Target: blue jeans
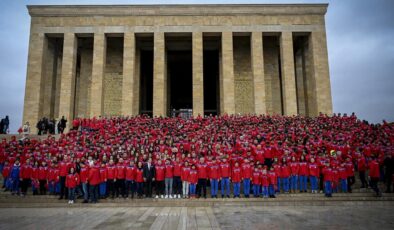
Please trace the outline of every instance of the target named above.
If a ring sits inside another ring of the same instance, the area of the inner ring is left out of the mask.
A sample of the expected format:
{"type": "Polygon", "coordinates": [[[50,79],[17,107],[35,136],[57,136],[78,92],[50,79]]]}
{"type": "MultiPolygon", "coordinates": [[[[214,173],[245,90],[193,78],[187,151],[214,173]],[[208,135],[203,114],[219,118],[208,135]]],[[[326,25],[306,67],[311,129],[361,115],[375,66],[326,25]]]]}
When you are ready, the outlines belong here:
{"type": "Polygon", "coordinates": [[[271,196],[275,195],[275,192],[274,185],[270,184],[272,185],[269,185],[269,194],[270,196],[273,195],[271,196]]]}
{"type": "Polygon", "coordinates": [[[289,192],[289,178],[287,177],[283,178],[281,178],[281,180],[283,184],[282,186],[283,186],[284,193],[285,192],[289,192]]]}
{"type": "Polygon", "coordinates": [[[69,200],[73,200],[74,202],[75,198],[75,188],[68,188],[68,198],[69,200]]]}
{"type": "Polygon", "coordinates": [[[260,185],[256,184],[254,184],[253,187],[253,193],[255,197],[258,197],[259,195],[260,189],[260,185]]]}
{"type": "Polygon", "coordinates": [[[282,178],[281,177],[277,177],[277,187],[276,192],[278,192],[279,193],[281,189],[279,188],[281,188],[281,184],[282,178]]]}
{"type": "Polygon", "coordinates": [[[102,182],[101,184],[100,182],[99,189],[99,193],[101,197],[103,197],[107,195],[106,192],[106,182],[102,182]]]}
{"type": "Polygon", "coordinates": [[[142,196],[143,194],[143,186],[144,182],[138,182],[136,183],[137,187],[137,192],[139,196],[142,196]]]}
{"type": "Polygon", "coordinates": [[[315,176],[310,176],[311,188],[312,191],[317,191],[318,187],[317,186],[317,177],[315,176]]]}
{"type": "Polygon", "coordinates": [[[340,179],[341,187],[341,191],[346,193],[347,191],[347,179],[340,179]]]}
{"type": "Polygon", "coordinates": [[[325,194],[327,195],[331,195],[332,194],[332,190],[331,183],[330,181],[326,181],[325,184],[325,194]]]}
{"type": "Polygon", "coordinates": [[[189,187],[190,193],[190,195],[193,196],[196,194],[196,184],[190,184],[190,189],[189,187]]]}
{"type": "Polygon", "coordinates": [[[133,198],[135,192],[135,188],[136,186],[134,180],[126,180],[126,195],[128,198],[129,192],[129,191],[132,193],[130,193],[133,198]]]}
{"type": "Polygon", "coordinates": [[[239,196],[240,194],[240,182],[234,182],[233,184],[234,196],[239,196]]]}
{"type": "Polygon", "coordinates": [[[89,186],[90,198],[91,202],[97,202],[98,196],[98,187],[100,186],[96,185],[91,185],[89,186]]]}
{"type": "Polygon", "coordinates": [[[245,196],[249,196],[250,192],[250,179],[248,178],[243,180],[243,184],[244,188],[243,187],[244,193],[245,196]]]}
{"type": "Polygon", "coordinates": [[[89,197],[88,184],[86,183],[82,183],[82,188],[84,201],[88,201],[89,197]]]}
{"type": "Polygon", "coordinates": [[[306,191],[307,189],[307,176],[303,175],[302,174],[299,178],[300,182],[300,191],[306,191]]]}
{"type": "Polygon", "coordinates": [[[266,186],[262,186],[262,195],[265,197],[269,196],[268,195],[268,187],[266,186]]]}
{"type": "Polygon", "coordinates": [[[211,179],[211,185],[210,183],[211,189],[211,197],[213,196],[217,196],[218,188],[218,179],[211,179]]]}
{"type": "Polygon", "coordinates": [[[291,176],[290,180],[291,180],[290,188],[293,190],[297,190],[298,186],[298,176],[294,175],[295,176],[291,176]]]}
{"type": "Polygon", "coordinates": [[[221,181],[221,193],[223,197],[225,195],[229,196],[230,194],[230,186],[229,179],[227,176],[226,178],[222,178],[221,181]],[[226,194],[224,192],[225,188],[226,190],[226,194]]]}
{"type": "Polygon", "coordinates": [[[11,178],[12,183],[11,184],[11,191],[15,193],[18,193],[19,195],[19,178],[11,178]]]}

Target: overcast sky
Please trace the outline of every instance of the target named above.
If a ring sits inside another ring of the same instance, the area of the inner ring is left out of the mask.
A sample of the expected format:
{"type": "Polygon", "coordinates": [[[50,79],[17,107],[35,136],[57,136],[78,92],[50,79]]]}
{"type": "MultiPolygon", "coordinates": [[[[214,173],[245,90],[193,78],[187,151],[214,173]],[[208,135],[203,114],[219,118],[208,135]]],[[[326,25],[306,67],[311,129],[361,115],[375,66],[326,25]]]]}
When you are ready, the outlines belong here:
{"type": "Polygon", "coordinates": [[[11,131],[15,132],[21,124],[22,119],[27,60],[30,19],[25,5],[32,4],[163,4],[218,3],[330,3],[326,17],[327,39],[334,112],[355,112],[361,119],[365,119],[375,123],[380,122],[384,119],[394,122],[394,6],[394,0],[335,0],[331,1],[271,0],[258,1],[226,0],[218,1],[194,0],[172,1],[174,0],[158,1],[141,0],[136,1],[126,0],[64,0],[60,1],[40,0],[1,0],[0,6],[0,117],[10,115],[11,125],[11,131]]]}

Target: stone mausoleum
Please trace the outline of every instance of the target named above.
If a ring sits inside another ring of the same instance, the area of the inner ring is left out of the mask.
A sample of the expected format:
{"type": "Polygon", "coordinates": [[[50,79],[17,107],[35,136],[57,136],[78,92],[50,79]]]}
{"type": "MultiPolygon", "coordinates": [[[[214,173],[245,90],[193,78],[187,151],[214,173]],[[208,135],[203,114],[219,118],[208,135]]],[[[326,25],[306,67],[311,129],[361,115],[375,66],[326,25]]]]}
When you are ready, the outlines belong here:
{"type": "Polygon", "coordinates": [[[206,114],[268,114],[316,116],[320,113],[332,114],[332,103],[325,26],[325,15],[328,4],[259,4],[255,5],[64,5],[32,5],[27,7],[31,18],[31,25],[23,120],[34,124],[42,117],[57,118],[64,116],[70,120],[77,117],[85,118],[102,116],[147,114],[155,116],[171,116],[175,110],[190,109],[194,116],[206,114]]]}

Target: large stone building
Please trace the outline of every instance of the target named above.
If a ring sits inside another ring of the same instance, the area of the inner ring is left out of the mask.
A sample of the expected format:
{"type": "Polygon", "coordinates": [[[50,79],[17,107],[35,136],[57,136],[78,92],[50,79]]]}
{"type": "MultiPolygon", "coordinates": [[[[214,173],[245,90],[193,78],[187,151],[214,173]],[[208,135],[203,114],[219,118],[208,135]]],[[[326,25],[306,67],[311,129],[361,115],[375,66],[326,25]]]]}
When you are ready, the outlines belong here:
{"type": "Polygon", "coordinates": [[[79,6],[27,6],[31,17],[31,26],[23,121],[35,124],[40,117],[57,118],[63,116],[67,118],[100,116],[147,114],[169,116],[174,109],[192,109],[193,115],[204,114],[272,114],[317,116],[319,112],[332,114],[332,104],[324,17],[327,9],[327,4],[283,4],[277,5],[101,5],[79,6]]]}

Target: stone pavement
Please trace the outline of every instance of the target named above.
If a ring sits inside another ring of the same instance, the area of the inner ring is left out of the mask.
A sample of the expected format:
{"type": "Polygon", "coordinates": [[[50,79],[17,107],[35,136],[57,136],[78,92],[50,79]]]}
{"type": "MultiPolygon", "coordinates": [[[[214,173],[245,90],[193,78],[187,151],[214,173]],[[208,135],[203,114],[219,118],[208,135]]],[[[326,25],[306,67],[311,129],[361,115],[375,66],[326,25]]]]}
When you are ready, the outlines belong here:
{"type": "Polygon", "coordinates": [[[0,229],[272,229],[380,229],[394,229],[393,201],[385,206],[376,201],[376,205],[362,206],[347,205],[339,206],[227,206],[201,207],[115,207],[111,208],[85,207],[78,207],[70,208],[66,207],[52,208],[0,208],[0,229]]]}

